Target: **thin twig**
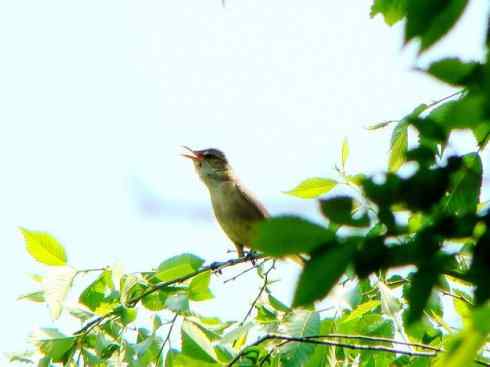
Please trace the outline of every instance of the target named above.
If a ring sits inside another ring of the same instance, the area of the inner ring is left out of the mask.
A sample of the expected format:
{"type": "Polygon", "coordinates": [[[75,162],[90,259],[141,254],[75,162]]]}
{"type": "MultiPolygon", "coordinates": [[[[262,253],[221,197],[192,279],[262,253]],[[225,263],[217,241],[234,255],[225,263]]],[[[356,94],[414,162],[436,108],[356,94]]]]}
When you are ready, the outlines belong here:
{"type": "Polygon", "coordinates": [[[176,312],[172,320],[166,337],[161,347],[157,358],[156,365],[157,367],[158,365],[164,348],[167,342],[169,342],[173,328],[176,322],[178,315],[176,312]]]}
{"type": "MultiPolygon", "coordinates": [[[[425,111],[447,100],[462,94],[466,91],[463,89],[437,100],[435,100],[430,103],[426,105],[423,111],[425,111]]],[[[377,123],[368,126],[366,129],[371,130],[377,130],[377,129],[385,127],[390,124],[395,122],[399,122],[402,120],[389,120],[377,123]]]]}
{"type": "Polygon", "coordinates": [[[267,262],[270,259],[264,259],[263,261],[248,268],[232,277],[223,281],[225,284],[231,281],[233,281],[237,279],[239,277],[252,270],[253,270],[267,262]]]}
{"type": "Polygon", "coordinates": [[[254,308],[261,296],[265,290],[269,282],[268,277],[270,272],[274,269],[275,265],[275,261],[274,260],[271,266],[264,274],[263,280],[264,278],[263,284],[258,293],[256,297],[252,303],[245,316],[239,325],[243,325],[251,314],[254,308]]]}
{"type": "Polygon", "coordinates": [[[328,334],[313,336],[305,336],[304,339],[332,338],[345,339],[353,339],[374,342],[379,342],[410,346],[433,351],[440,352],[442,349],[435,347],[419,343],[414,343],[399,341],[392,339],[388,338],[371,336],[361,335],[355,335],[332,333],[334,334],[328,334]]]}

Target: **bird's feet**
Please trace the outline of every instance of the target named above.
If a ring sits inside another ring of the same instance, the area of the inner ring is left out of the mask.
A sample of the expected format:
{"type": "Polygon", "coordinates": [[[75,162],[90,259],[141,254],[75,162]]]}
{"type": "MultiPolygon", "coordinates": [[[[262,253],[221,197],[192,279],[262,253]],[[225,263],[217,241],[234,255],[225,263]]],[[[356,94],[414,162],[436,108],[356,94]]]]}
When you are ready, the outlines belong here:
{"type": "Polygon", "coordinates": [[[258,254],[256,251],[251,250],[249,251],[245,251],[244,255],[245,255],[246,258],[250,259],[251,262],[255,267],[256,263],[256,258],[258,254]]]}
{"type": "Polygon", "coordinates": [[[222,274],[222,270],[219,267],[223,264],[219,262],[214,262],[209,265],[209,269],[215,274],[220,275],[222,274]]]}

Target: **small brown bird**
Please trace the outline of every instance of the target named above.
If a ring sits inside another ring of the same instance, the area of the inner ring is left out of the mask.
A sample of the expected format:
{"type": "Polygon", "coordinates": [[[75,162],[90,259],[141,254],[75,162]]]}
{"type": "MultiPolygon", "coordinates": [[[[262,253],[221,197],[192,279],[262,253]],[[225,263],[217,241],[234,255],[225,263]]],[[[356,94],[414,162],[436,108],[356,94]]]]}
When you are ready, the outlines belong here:
{"type": "MultiPolygon", "coordinates": [[[[191,154],[183,154],[184,157],[191,159],[199,176],[208,188],[214,212],[220,226],[235,246],[239,257],[244,256],[244,248],[252,248],[252,229],[253,225],[269,216],[266,210],[251,194],[247,192],[239,182],[227,160],[223,152],[213,148],[201,150],[193,150],[187,147],[183,147],[191,154]]],[[[292,256],[291,259],[303,265],[304,261],[300,256],[292,256]]]]}

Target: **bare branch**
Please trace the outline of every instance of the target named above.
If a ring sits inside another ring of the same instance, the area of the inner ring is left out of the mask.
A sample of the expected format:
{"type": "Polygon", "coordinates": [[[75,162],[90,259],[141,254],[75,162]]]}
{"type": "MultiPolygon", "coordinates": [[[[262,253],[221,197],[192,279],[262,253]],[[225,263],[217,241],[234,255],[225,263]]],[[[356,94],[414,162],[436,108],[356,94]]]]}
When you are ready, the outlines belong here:
{"type": "MultiPolygon", "coordinates": [[[[302,337],[297,337],[269,334],[262,337],[255,342],[242,349],[227,366],[230,367],[234,365],[240,358],[246,355],[248,349],[259,345],[270,340],[278,340],[282,342],[275,346],[276,347],[289,343],[294,342],[327,346],[331,346],[357,350],[365,350],[407,355],[409,356],[424,357],[432,358],[437,356],[439,352],[444,352],[444,349],[416,343],[410,343],[400,342],[386,338],[381,338],[356,335],[333,334],[302,337]],[[347,338],[383,342],[389,342],[394,344],[409,345],[430,350],[432,351],[430,352],[411,351],[387,347],[382,345],[370,345],[352,344],[334,341],[318,340],[320,338],[327,338],[325,337],[347,338]]],[[[485,366],[490,366],[490,364],[479,360],[475,360],[475,363],[485,366]]],[[[270,357],[271,353],[270,353],[265,357],[270,357]]]]}
{"type": "Polygon", "coordinates": [[[163,350],[165,346],[169,340],[171,336],[172,331],[178,317],[178,315],[176,312],[170,324],[170,326],[166,337],[161,347],[157,358],[156,365],[157,366],[158,366],[163,350]]]}
{"type": "Polygon", "coordinates": [[[248,318],[251,314],[254,308],[261,296],[265,290],[269,282],[268,278],[269,274],[275,267],[275,260],[274,260],[270,268],[264,273],[263,284],[258,293],[256,297],[252,303],[247,313],[239,325],[243,325],[248,318]]]}

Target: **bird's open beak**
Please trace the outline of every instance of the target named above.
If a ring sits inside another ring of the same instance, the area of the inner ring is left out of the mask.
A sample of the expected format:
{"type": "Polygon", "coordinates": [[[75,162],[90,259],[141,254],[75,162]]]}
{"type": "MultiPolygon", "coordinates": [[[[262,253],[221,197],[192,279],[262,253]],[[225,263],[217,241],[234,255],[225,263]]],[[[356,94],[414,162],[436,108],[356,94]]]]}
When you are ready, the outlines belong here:
{"type": "Polygon", "coordinates": [[[191,153],[192,154],[180,154],[184,157],[191,159],[195,161],[202,161],[204,158],[202,154],[197,151],[195,151],[186,146],[182,146],[184,149],[191,153]]]}

